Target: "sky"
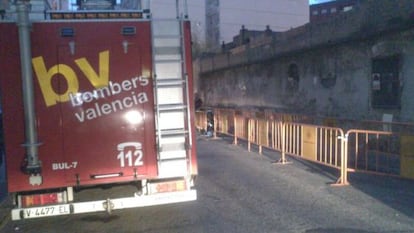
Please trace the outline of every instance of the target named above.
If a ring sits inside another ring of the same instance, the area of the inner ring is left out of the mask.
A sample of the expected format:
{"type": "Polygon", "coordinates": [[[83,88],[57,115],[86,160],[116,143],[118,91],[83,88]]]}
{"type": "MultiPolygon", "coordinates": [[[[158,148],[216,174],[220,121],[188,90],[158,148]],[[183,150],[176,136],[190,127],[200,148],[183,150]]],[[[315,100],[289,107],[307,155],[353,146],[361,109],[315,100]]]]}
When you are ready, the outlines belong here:
{"type": "MultiPolygon", "coordinates": [[[[239,33],[242,24],[249,30],[265,30],[268,24],[273,31],[285,31],[289,29],[306,23],[309,17],[309,9],[306,7],[310,0],[276,0],[276,1],[284,4],[274,4],[275,0],[260,0],[253,1],[249,0],[220,0],[220,6],[225,13],[220,16],[221,25],[222,25],[219,41],[223,41],[228,42],[232,41],[234,36],[239,33]]],[[[192,21],[192,28],[193,34],[197,34],[200,40],[205,40],[205,0],[187,0],[190,20],[192,21]]],[[[151,6],[154,18],[160,18],[175,16],[175,1],[169,0],[151,0],[151,6]]]]}

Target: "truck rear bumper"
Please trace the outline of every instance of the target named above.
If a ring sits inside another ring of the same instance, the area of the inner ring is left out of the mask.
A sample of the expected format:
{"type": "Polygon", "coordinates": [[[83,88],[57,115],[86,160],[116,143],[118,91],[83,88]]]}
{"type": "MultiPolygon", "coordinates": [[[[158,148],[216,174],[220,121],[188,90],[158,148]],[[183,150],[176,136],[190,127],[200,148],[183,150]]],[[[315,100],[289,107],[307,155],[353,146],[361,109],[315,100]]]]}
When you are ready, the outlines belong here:
{"type": "Polygon", "coordinates": [[[104,211],[109,213],[114,210],[120,209],[140,207],[150,206],[182,202],[193,201],[197,199],[197,194],[196,190],[187,190],[189,191],[184,191],[154,194],[113,199],[84,202],[76,202],[65,204],[50,205],[37,207],[25,208],[18,208],[12,209],[11,214],[12,220],[16,220],[54,216],[87,213],[104,211]]]}

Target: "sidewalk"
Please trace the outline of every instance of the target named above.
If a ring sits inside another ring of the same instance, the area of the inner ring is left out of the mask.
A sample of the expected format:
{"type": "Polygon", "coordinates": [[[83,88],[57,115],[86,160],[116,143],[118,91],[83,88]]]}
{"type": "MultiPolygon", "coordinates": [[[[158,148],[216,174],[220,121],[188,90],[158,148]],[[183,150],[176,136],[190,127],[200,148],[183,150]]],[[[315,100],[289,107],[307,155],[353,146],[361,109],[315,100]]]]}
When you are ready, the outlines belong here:
{"type": "Polygon", "coordinates": [[[0,164],[0,229],[1,229],[3,225],[10,217],[11,198],[9,198],[7,190],[6,175],[4,159],[4,155],[5,154],[1,153],[0,164]]]}
{"type": "Polygon", "coordinates": [[[12,205],[12,201],[11,197],[7,196],[8,197],[4,197],[0,202],[0,232],[4,225],[8,223],[10,220],[11,209],[12,205]]]}
{"type": "MultiPolygon", "coordinates": [[[[2,227],[4,222],[7,222],[7,220],[10,216],[11,198],[9,198],[7,190],[6,175],[6,169],[4,163],[0,163],[0,231],[2,227]]],[[[4,162],[4,158],[0,158],[2,162],[3,160],[4,162]]]]}

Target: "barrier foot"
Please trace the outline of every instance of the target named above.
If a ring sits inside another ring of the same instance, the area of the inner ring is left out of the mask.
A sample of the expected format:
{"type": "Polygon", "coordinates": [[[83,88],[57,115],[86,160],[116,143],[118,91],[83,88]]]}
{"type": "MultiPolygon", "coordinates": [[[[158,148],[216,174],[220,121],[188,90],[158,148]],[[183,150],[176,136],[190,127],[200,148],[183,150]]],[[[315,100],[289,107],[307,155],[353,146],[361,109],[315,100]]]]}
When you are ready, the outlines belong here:
{"type": "Polygon", "coordinates": [[[348,186],[349,184],[349,182],[347,181],[345,181],[340,177],[335,183],[331,184],[331,186],[336,187],[348,186]]]}
{"type": "Polygon", "coordinates": [[[273,162],[271,163],[274,164],[279,164],[283,165],[287,164],[291,164],[293,162],[291,162],[286,159],[280,158],[282,159],[277,160],[279,161],[273,162]]]}

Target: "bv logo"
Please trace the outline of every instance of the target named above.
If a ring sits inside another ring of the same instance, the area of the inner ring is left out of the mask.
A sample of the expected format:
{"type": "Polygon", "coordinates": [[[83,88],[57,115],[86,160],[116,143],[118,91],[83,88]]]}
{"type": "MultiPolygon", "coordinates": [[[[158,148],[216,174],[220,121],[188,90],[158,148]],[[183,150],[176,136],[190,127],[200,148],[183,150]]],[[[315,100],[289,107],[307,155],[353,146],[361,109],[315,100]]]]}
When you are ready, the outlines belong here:
{"type": "MultiPolygon", "coordinates": [[[[69,66],[65,64],[58,64],[53,66],[48,69],[45,64],[43,57],[39,56],[32,59],[32,64],[40,86],[47,107],[53,106],[59,102],[67,102],[70,98],[69,94],[77,93],[79,89],[79,83],[78,78],[74,70],[69,66]],[[52,77],[60,73],[66,81],[67,85],[67,90],[64,92],[55,90],[52,85],[52,77]]],[[[74,61],[79,68],[92,85],[96,89],[108,86],[109,82],[109,51],[104,51],[99,53],[99,72],[97,73],[90,64],[86,58],[79,58],[74,61]]]]}
{"type": "Polygon", "coordinates": [[[130,166],[128,167],[135,166],[142,166],[143,164],[143,156],[142,147],[141,143],[137,142],[124,142],[117,145],[118,152],[117,159],[120,160],[120,165],[121,167],[130,166]]]}

